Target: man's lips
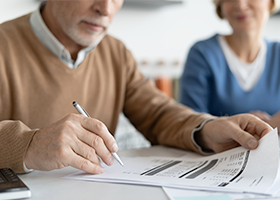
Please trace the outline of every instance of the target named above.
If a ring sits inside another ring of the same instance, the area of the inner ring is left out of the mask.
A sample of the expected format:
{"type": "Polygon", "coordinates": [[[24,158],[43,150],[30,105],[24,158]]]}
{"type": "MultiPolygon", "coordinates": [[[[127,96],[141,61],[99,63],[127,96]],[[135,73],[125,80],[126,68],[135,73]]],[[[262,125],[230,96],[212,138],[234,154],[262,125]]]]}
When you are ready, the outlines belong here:
{"type": "Polygon", "coordinates": [[[93,23],[92,23],[85,21],[83,21],[88,28],[94,31],[98,31],[98,32],[103,30],[104,29],[106,28],[102,25],[93,23]]]}

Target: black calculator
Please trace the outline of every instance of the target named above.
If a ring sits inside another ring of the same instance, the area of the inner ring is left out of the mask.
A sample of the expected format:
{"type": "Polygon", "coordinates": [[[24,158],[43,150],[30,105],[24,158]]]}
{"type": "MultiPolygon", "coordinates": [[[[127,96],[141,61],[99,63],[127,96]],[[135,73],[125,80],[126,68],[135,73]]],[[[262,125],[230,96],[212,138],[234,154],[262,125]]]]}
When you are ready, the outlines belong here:
{"type": "Polygon", "coordinates": [[[1,169],[0,170],[0,200],[13,199],[22,199],[31,197],[31,192],[29,189],[21,180],[11,169],[7,168],[3,168],[1,169]]]}

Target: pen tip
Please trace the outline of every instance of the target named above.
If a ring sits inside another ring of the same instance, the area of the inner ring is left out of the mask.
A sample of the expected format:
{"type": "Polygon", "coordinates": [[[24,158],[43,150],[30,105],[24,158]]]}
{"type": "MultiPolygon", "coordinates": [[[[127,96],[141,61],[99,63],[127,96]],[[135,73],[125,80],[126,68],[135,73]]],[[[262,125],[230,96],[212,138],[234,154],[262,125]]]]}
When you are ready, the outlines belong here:
{"type": "Polygon", "coordinates": [[[77,104],[74,100],[73,103],[73,105],[76,105],[77,104]]]}

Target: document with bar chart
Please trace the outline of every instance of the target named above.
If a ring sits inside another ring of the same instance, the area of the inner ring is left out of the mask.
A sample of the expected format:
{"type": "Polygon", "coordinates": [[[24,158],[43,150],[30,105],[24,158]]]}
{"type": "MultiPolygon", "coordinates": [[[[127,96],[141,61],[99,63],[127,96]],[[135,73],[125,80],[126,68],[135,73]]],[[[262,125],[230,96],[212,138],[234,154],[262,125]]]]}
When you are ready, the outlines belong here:
{"type": "Polygon", "coordinates": [[[121,167],[116,161],[113,166],[109,167],[105,166],[105,173],[100,175],[91,175],[84,172],[80,172],[66,176],[65,178],[94,181],[136,184],[159,186],[166,186],[176,188],[198,189],[203,190],[230,192],[247,192],[251,193],[272,195],[273,192],[270,190],[277,176],[279,159],[279,150],[277,130],[275,129],[260,140],[258,148],[254,150],[248,150],[242,147],[238,147],[221,153],[210,156],[203,156],[199,155],[195,158],[182,157],[178,158],[162,157],[145,157],[123,158],[125,167],[121,167]]]}

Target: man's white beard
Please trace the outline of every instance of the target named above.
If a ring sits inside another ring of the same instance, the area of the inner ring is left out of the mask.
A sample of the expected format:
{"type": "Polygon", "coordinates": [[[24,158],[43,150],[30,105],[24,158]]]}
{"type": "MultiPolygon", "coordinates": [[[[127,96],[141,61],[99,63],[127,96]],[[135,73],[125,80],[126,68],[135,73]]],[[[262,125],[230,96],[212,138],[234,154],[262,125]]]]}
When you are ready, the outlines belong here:
{"type": "Polygon", "coordinates": [[[68,31],[66,32],[68,36],[69,37],[76,43],[82,46],[89,47],[89,46],[92,47],[96,47],[101,41],[107,33],[108,32],[103,32],[102,34],[98,36],[98,38],[93,41],[89,41],[84,39],[83,36],[79,35],[76,31],[68,31]]]}

